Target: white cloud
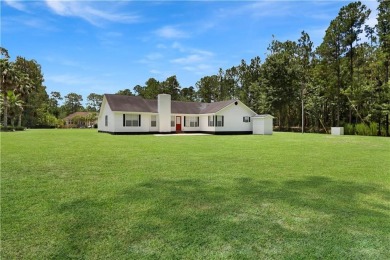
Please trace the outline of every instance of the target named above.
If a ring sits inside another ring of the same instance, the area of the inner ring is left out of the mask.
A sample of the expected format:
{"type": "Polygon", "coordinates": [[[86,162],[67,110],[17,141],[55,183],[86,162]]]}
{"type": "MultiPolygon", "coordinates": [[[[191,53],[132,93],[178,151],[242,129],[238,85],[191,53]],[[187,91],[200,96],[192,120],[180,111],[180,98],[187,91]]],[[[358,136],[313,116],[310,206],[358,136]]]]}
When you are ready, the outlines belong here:
{"type": "Polygon", "coordinates": [[[179,51],[183,53],[187,53],[189,54],[183,57],[172,59],[169,61],[172,63],[185,65],[186,64],[193,64],[202,62],[206,60],[210,60],[214,55],[212,52],[198,49],[190,48],[185,48],[182,46],[178,44],[176,44],[173,48],[179,49],[179,51]]]}
{"type": "MultiPolygon", "coordinates": [[[[130,23],[133,23],[139,21],[139,16],[120,13],[112,11],[106,10],[102,10],[98,8],[91,5],[93,3],[100,3],[98,2],[93,2],[71,1],[59,1],[45,0],[48,7],[54,12],[59,15],[64,16],[69,16],[78,17],[85,20],[94,25],[99,26],[104,22],[130,23]]],[[[110,1],[110,6],[114,5],[114,3],[110,1]]]]}
{"type": "Polygon", "coordinates": [[[169,39],[182,38],[186,38],[190,36],[185,32],[178,29],[172,26],[165,26],[155,31],[156,35],[160,37],[169,39]]]}
{"type": "Polygon", "coordinates": [[[212,52],[199,49],[193,48],[189,48],[184,46],[180,43],[176,41],[171,46],[172,49],[175,49],[181,51],[179,52],[188,53],[203,55],[212,56],[215,55],[212,52]]]}
{"type": "MultiPolygon", "coordinates": [[[[249,1],[242,5],[225,8],[219,8],[216,13],[216,17],[226,19],[230,19],[233,17],[242,16],[254,18],[265,17],[286,16],[292,14],[291,6],[288,1],[249,1]]],[[[214,26],[213,22],[208,24],[211,26],[214,26]]]]}
{"type": "Polygon", "coordinates": [[[151,53],[149,54],[145,57],[149,60],[157,60],[162,58],[164,56],[160,53],[151,53]]]}
{"type": "Polygon", "coordinates": [[[108,48],[118,48],[120,45],[122,41],[123,33],[110,31],[108,32],[106,32],[98,34],[97,37],[98,38],[101,45],[108,48]]]}
{"type": "Polygon", "coordinates": [[[7,5],[20,11],[27,11],[27,9],[25,5],[20,1],[10,0],[4,0],[5,4],[7,4],[7,5]]]}
{"type": "Polygon", "coordinates": [[[211,74],[216,72],[216,68],[213,67],[213,66],[206,64],[199,64],[195,66],[186,66],[182,68],[187,71],[188,71],[197,75],[204,75],[211,74]]]}
{"type": "Polygon", "coordinates": [[[376,25],[377,23],[377,18],[378,12],[377,10],[378,6],[378,2],[376,1],[370,1],[364,0],[366,1],[362,1],[362,5],[363,4],[367,6],[367,8],[371,10],[371,13],[367,22],[365,23],[372,27],[376,25]]]}
{"type": "Polygon", "coordinates": [[[153,69],[149,71],[151,74],[161,75],[165,74],[164,73],[158,70],[153,69]]]}
{"type": "Polygon", "coordinates": [[[201,56],[197,54],[193,54],[185,57],[174,59],[170,61],[173,63],[182,64],[186,64],[199,62],[205,59],[201,56]]]}
{"type": "Polygon", "coordinates": [[[51,23],[46,20],[40,18],[29,16],[21,15],[23,16],[10,16],[2,17],[2,31],[5,32],[5,31],[10,32],[20,32],[24,30],[24,27],[27,27],[41,31],[50,31],[48,32],[58,31],[58,29],[51,23]]]}
{"type": "Polygon", "coordinates": [[[156,48],[157,47],[159,49],[165,49],[168,47],[166,45],[162,44],[157,44],[156,48]]]}
{"type": "Polygon", "coordinates": [[[60,65],[68,67],[71,67],[84,70],[88,68],[88,67],[80,63],[80,61],[66,57],[56,54],[52,54],[42,58],[46,61],[56,66],[60,65]]]}
{"type": "Polygon", "coordinates": [[[49,75],[45,76],[45,80],[49,82],[60,83],[64,85],[76,86],[81,87],[79,86],[92,85],[97,83],[97,81],[95,78],[70,74],[52,74],[54,75],[49,75]]]}
{"type": "Polygon", "coordinates": [[[144,58],[143,58],[138,61],[140,63],[145,64],[151,66],[155,66],[159,60],[161,60],[164,56],[163,54],[156,52],[152,53],[147,54],[144,58]]]}
{"type": "Polygon", "coordinates": [[[178,42],[174,42],[171,46],[173,49],[177,49],[181,52],[184,52],[185,50],[183,46],[178,42]]]}

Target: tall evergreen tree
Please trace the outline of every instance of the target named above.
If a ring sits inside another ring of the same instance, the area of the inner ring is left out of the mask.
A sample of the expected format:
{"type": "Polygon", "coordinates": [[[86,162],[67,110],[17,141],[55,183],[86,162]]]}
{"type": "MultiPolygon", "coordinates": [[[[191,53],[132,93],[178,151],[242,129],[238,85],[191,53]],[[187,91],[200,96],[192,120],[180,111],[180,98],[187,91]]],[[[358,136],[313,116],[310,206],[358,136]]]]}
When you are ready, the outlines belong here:
{"type": "Polygon", "coordinates": [[[390,1],[388,0],[378,0],[379,3],[378,8],[378,13],[377,22],[378,20],[377,29],[381,51],[383,54],[383,64],[385,68],[385,78],[384,80],[386,83],[389,82],[389,77],[390,55],[390,1]]]}
{"type": "Polygon", "coordinates": [[[76,112],[82,111],[83,109],[82,103],[81,103],[83,100],[82,95],[72,92],[65,96],[65,101],[63,106],[66,113],[66,114],[70,114],[76,112]]]}
{"type": "Polygon", "coordinates": [[[344,79],[342,73],[342,58],[346,51],[344,44],[343,46],[342,30],[342,26],[339,17],[332,20],[325,34],[323,41],[319,47],[317,48],[317,52],[320,56],[322,64],[322,68],[327,71],[323,74],[327,79],[326,81],[329,87],[327,90],[327,94],[329,98],[331,98],[330,102],[331,108],[331,126],[340,126],[340,116],[342,107],[341,105],[343,101],[342,92],[345,88],[345,84],[344,79]]]}

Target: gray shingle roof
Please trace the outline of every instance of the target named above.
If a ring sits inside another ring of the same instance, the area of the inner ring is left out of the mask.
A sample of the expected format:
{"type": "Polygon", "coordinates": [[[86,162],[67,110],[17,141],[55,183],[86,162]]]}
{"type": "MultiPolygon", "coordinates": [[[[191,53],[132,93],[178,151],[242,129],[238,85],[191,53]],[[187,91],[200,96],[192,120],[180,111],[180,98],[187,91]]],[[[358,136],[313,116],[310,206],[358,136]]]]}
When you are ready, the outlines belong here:
{"type": "MultiPolygon", "coordinates": [[[[105,94],[108,103],[112,111],[131,112],[143,112],[158,113],[157,100],[153,100],[143,99],[142,97],[134,96],[130,96],[110,94],[105,94]]],[[[193,102],[171,101],[171,113],[176,114],[204,114],[215,113],[219,111],[229,105],[235,102],[237,100],[229,100],[227,101],[215,102],[211,103],[193,102]]]]}
{"type": "Polygon", "coordinates": [[[105,94],[106,99],[112,111],[135,112],[148,112],[157,113],[157,100],[146,100],[140,97],[134,96],[119,95],[111,94],[105,94]]]}

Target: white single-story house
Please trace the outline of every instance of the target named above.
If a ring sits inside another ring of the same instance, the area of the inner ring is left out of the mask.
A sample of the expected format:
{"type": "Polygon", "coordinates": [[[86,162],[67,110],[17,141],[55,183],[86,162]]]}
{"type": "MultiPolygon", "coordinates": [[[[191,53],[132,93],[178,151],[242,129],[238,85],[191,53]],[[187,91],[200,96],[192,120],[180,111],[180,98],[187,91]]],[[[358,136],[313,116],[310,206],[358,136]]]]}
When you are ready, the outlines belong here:
{"type": "Polygon", "coordinates": [[[109,94],[105,94],[102,103],[98,119],[98,131],[114,134],[149,133],[177,133],[200,132],[218,134],[253,133],[253,127],[252,118],[258,116],[254,111],[238,100],[233,100],[209,103],[195,102],[171,101],[171,96],[167,94],[159,94],[157,100],[144,99],[138,96],[130,96],[109,94]]]}

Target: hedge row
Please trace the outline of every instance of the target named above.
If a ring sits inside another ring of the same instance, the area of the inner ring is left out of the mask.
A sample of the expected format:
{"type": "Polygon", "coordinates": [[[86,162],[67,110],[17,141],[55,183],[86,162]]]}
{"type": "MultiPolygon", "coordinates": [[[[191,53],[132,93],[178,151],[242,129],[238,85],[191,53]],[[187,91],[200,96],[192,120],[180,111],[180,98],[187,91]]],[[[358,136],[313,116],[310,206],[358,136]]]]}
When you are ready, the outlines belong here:
{"type": "MultiPolygon", "coordinates": [[[[378,136],[378,123],[371,122],[373,123],[367,124],[362,123],[356,124],[345,124],[344,127],[344,134],[349,135],[354,135],[373,136],[378,136]]],[[[381,136],[386,136],[386,130],[384,126],[381,126],[381,136]]]]}
{"type": "Polygon", "coordinates": [[[0,131],[24,131],[25,129],[25,127],[21,127],[17,126],[16,127],[10,126],[0,126],[0,131]]]}

